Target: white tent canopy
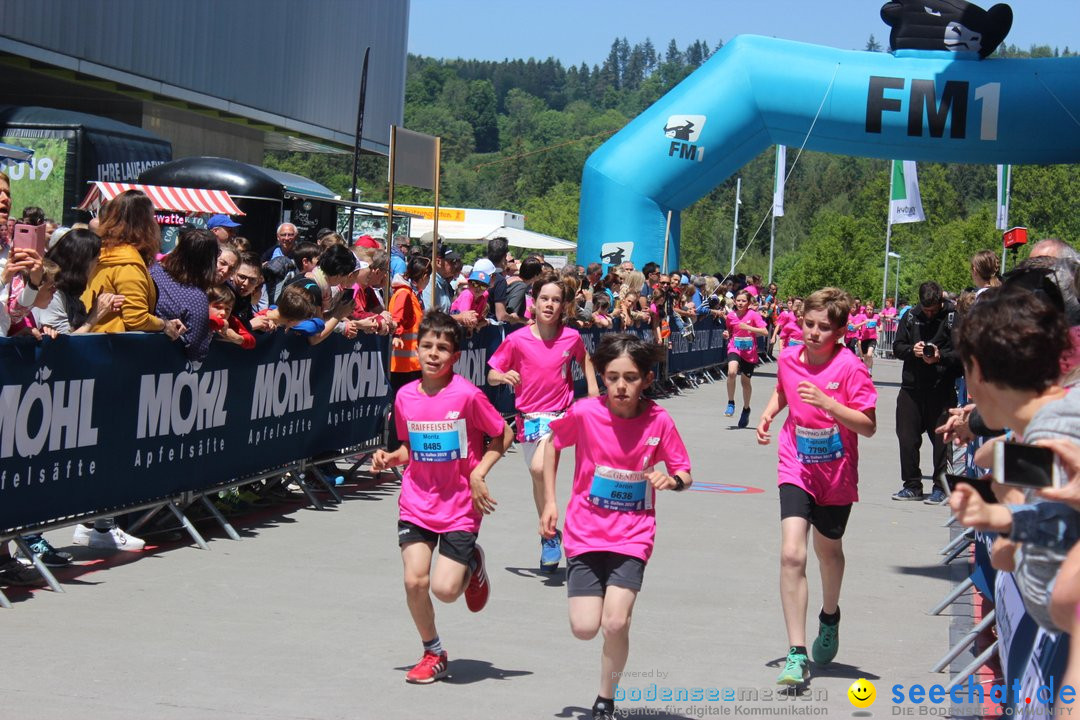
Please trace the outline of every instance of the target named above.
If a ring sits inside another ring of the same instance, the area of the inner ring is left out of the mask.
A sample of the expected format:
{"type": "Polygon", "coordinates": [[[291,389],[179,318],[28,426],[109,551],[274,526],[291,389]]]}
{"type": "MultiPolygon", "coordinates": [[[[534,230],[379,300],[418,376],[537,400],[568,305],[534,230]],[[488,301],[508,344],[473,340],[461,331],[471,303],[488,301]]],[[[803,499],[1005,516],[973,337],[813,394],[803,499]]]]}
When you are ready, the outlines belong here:
{"type": "MultiPolygon", "coordinates": [[[[505,237],[511,247],[524,249],[554,251],[576,251],[576,244],[570,241],[520,228],[501,225],[439,221],[439,233],[447,242],[459,244],[480,244],[496,237],[505,237]]],[[[416,238],[433,231],[433,221],[413,218],[410,228],[410,236],[416,238]]]]}
{"type": "MultiPolygon", "coordinates": [[[[496,237],[506,237],[511,247],[531,250],[552,251],[575,251],[577,243],[525,229],[525,218],[521,214],[498,210],[439,207],[439,234],[448,242],[460,244],[480,244],[496,237]]],[[[429,206],[395,205],[395,212],[402,211],[415,215],[410,224],[410,236],[417,239],[434,230],[434,208],[429,206]]]]}

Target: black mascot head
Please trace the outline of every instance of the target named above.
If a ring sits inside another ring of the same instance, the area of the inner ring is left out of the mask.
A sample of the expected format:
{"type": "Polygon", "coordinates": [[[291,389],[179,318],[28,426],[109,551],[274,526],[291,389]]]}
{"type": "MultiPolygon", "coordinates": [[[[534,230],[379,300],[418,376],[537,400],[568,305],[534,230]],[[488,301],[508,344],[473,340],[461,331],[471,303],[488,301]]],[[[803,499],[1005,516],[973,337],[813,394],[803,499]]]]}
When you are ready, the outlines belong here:
{"type": "Polygon", "coordinates": [[[1011,28],[1013,16],[1010,6],[1000,3],[987,11],[964,0],[894,0],[885,4],[880,11],[883,21],[892,28],[890,39],[892,49],[943,50],[957,52],[977,52],[982,59],[993,53],[1005,38],[1011,28]]]}

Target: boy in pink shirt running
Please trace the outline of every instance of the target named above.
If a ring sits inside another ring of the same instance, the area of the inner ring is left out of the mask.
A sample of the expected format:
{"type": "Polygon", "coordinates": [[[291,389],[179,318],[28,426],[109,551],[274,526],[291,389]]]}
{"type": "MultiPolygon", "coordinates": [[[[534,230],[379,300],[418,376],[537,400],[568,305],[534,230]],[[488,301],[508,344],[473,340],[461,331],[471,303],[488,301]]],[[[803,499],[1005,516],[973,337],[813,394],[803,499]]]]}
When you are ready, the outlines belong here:
{"type": "MultiPolygon", "coordinates": [[[[580,334],[564,324],[568,309],[573,306],[573,291],[552,272],[538,278],[533,287],[535,323],[509,334],[489,360],[488,382],[493,385],[506,384],[514,388],[517,417],[517,440],[522,446],[524,459],[532,479],[534,501],[539,518],[544,508],[543,449],[550,436],[549,423],[565,414],[575,400],[571,362],[577,362],[584,374],[590,396],[598,395],[598,389],[594,369],[580,334]]],[[[556,530],[551,537],[541,539],[540,573],[555,573],[562,554],[561,533],[556,530]]]]}
{"type": "Polygon", "coordinates": [[[776,415],[787,406],[789,413],[779,436],[778,474],[781,515],[781,597],[790,650],[777,682],[782,685],[801,685],[810,677],[806,638],[807,585],[806,565],[809,530],[814,527],[814,549],[819,561],[823,598],[818,635],[811,650],[815,664],[829,664],[838,651],[839,597],[844,571],[842,539],[853,503],[858,500],[858,435],[871,437],[876,430],[876,392],[867,369],[855,354],[845,352],[841,345],[850,313],[850,299],[842,290],[827,287],[812,294],[804,303],[803,345],[785,348],[778,361],[776,389],[760,419],[756,434],[760,445],[770,443],[769,429],[776,415]]]}
{"type": "Polygon", "coordinates": [[[565,416],[550,422],[551,440],[545,447],[544,476],[545,502],[540,524],[541,536],[550,537],[556,533],[558,511],[555,491],[559,449],[576,445],[574,478],[564,524],[570,625],[575,638],[591,640],[602,627],[604,636],[599,693],[591,711],[594,719],[613,720],[615,691],[628,659],[630,618],[654,544],[656,528],[655,503],[657,490],[682,491],[692,483],[689,458],[677,429],[666,411],[641,395],[654,379],[653,368],[664,355],[663,347],[629,334],[612,334],[603,336],[594,355],[608,394],[579,400],[565,416]],[[656,468],[662,461],[665,471],[656,468]]]}
{"type": "Polygon", "coordinates": [[[433,682],[446,674],[448,661],[435,625],[434,609],[429,592],[448,604],[464,594],[469,611],[478,612],[486,605],[490,590],[483,551],[476,541],[483,515],[492,512],[496,503],[491,497],[484,478],[512,442],[512,431],[481,390],[452,370],[459,357],[463,331],[460,325],[445,313],[435,311],[425,314],[418,331],[418,351],[422,378],[402,387],[396,395],[394,413],[398,434],[404,443],[395,451],[378,450],[373,457],[373,472],[408,463],[403,475],[399,500],[398,542],[402,553],[408,607],[425,649],[421,661],[407,673],[406,682],[424,684],[433,682]],[[432,573],[431,566],[436,544],[441,555],[432,573]],[[492,439],[485,451],[485,436],[492,439]]]}

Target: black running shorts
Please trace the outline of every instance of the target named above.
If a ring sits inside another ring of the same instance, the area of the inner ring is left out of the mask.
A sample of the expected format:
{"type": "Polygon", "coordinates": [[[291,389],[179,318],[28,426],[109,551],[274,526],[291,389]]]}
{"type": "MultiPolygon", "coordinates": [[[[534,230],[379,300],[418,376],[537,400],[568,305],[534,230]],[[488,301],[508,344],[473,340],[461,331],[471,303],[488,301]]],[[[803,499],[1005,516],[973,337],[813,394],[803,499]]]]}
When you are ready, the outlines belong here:
{"type": "Polygon", "coordinates": [[[440,534],[407,521],[398,520],[398,540],[399,546],[415,542],[422,542],[438,546],[440,556],[450,559],[467,566],[472,559],[475,545],[478,537],[476,533],[457,531],[440,534]]]}
{"type": "Polygon", "coordinates": [[[568,597],[589,596],[603,597],[607,586],[615,586],[637,591],[641,590],[646,563],[639,558],[606,551],[584,553],[567,559],[567,579],[568,597]]]}
{"type": "Polygon", "coordinates": [[[738,373],[747,377],[752,377],[756,366],[754,363],[746,361],[737,353],[732,352],[727,355],[726,364],[730,364],[732,362],[738,362],[738,373]]]}
{"type": "Polygon", "coordinates": [[[785,482],[779,486],[781,520],[790,517],[803,517],[826,538],[837,540],[843,537],[850,514],[853,505],[826,506],[818,505],[811,494],[802,488],[785,482]]]}

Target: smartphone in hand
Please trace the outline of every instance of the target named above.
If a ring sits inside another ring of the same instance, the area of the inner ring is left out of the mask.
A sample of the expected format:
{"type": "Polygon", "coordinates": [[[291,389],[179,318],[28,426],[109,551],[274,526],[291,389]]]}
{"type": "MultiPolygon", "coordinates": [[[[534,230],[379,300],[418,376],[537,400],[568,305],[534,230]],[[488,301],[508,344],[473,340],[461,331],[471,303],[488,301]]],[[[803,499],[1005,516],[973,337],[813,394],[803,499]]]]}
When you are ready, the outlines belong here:
{"type": "Polygon", "coordinates": [[[994,477],[1001,483],[1020,487],[1040,489],[1050,487],[1061,487],[1065,480],[1056,462],[1053,451],[1049,448],[1021,443],[1009,442],[998,442],[994,449],[994,477]]]}
{"type": "Polygon", "coordinates": [[[968,484],[976,490],[983,501],[989,504],[997,504],[999,501],[994,493],[991,484],[994,480],[989,477],[978,478],[974,477],[946,474],[946,480],[951,491],[961,484],[968,484]]]}
{"type": "Polygon", "coordinates": [[[13,226],[12,246],[15,248],[22,248],[35,250],[40,256],[44,256],[47,249],[47,237],[45,231],[45,225],[31,225],[18,223],[13,226]]]}

